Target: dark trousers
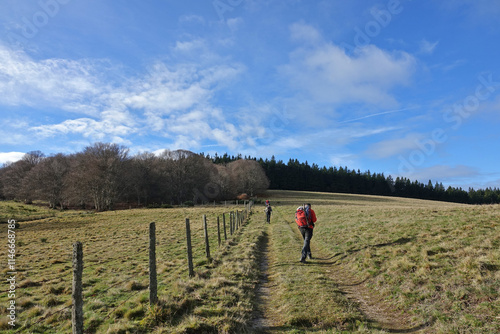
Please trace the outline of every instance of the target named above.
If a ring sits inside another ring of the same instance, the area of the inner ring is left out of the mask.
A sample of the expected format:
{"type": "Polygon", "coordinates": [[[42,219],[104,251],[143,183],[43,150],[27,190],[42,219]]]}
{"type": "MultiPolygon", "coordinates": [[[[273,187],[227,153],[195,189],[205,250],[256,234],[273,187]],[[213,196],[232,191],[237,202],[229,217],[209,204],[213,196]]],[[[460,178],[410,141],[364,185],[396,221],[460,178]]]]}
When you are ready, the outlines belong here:
{"type": "Polygon", "coordinates": [[[268,224],[269,222],[270,224],[271,213],[272,212],[267,212],[266,214],[268,224]]]}
{"type": "Polygon", "coordinates": [[[302,250],[302,259],[305,259],[307,255],[311,253],[310,246],[310,242],[313,236],[313,229],[311,228],[301,227],[300,230],[304,240],[304,244],[302,250]]]}

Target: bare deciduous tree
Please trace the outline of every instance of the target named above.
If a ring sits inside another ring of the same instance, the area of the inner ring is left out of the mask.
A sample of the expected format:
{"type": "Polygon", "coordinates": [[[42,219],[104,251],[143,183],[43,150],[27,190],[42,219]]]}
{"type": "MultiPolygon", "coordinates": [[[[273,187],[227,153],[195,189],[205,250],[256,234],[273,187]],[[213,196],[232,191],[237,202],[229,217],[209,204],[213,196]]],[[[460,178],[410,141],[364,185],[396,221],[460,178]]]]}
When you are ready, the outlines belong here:
{"type": "Polygon", "coordinates": [[[61,154],[57,154],[56,156],[50,157],[43,160],[30,170],[26,177],[26,183],[30,188],[32,193],[36,198],[48,201],[50,208],[55,208],[58,206],[64,208],[66,175],[69,173],[70,167],[69,159],[65,156],[61,154]]]}
{"type": "Polygon", "coordinates": [[[3,175],[4,180],[3,183],[3,192],[5,197],[12,199],[23,200],[27,203],[31,203],[33,199],[33,193],[28,183],[28,179],[26,178],[31,169],[32,169],[44,159],[44,154],[39,151],[33,151],[25,154],[22,159],[14,163],[6,165],[3,175]]]}
{"type": "Polygon", "coordinates": [[[201,186],[202,190],[210,181],[208,168],[211,163],[205,157],[193,153],[187,154],[186,151],[181,151],[177,154],[174,154],[170,151],[166,150],[160,157],[169,163],[168,176],[170,181],[169,188],[171,189],[174,201],[178,203],[193,199],[194,192],[199,191],[201,186]]]}
{"type": "Polygon", "coordinates": [[[253,160],[247,160],[241,159],[236,161],[235,161],[228,164],[228,167],[236,181],[236,190],[240,193],[247,193],[253,196],[258,193],[268,188],[269,185],[269,181],[263,169],[257,161],[253,160]]]}
{"type": "Polygon", "coordinates": [[[235,186],[236,182],[228,167],[221,165],[216,165],[214,170],[211,174],[210,179],[213,184],[218,187],[218,194],[217,199],[222,199],[233,198],[237,195],[235,186]]]}
{"type": "Polygon", "coordinates": [[[239,193],[245,192],[253,195],[267,188],[269,183],[259,163],[253,160],[239,160],[226,165],[216,165],[209,159],[201,155],[182,150],[174,151],[167,150],[158,156],[151,153],[140,153],[130,159],[127,148],[115,144],[97,143],[73,155],[58,154],[47,158],[40,151],[30,152],[20,161],[5,165],[0,170],[0,198],[21,199],[29,202],[33,199],[40,199],[48,202],[50,207],[77,205],[83,208],[90,204],[98,211],[111,209],[116,202],[129,203],[136,201],[138,205],[144,205],[165,203],[180,204],[186,201],[200,202],[233,198],[239,193]]]}
{"type": "Polygon", "coordinates": [[[124,179],[124,172],[128,157],[128,149],[117,144],[101,143],[97,143],[92,146],[86,147],[82,153],[78,154],[72,169],[71,181],[73,188],[78,188],[77,192],[85,198],[90,198],[92,201],[96,210],[101,211],[107,209],[111,209],[115,202],[123,193],[128,186],[124,179]]]}

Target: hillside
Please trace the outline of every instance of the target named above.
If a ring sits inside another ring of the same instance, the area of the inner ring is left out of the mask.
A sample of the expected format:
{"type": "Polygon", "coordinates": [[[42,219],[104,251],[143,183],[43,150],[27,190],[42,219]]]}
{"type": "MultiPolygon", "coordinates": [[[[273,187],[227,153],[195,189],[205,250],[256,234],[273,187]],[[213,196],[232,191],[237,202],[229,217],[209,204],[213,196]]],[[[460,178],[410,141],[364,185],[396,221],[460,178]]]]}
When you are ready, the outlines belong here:
{"type": "MultiPolygon", "coordinates": [[[[243,210],[243,206],[203,206],[191,208],[139,209],[93,213],[78,211],[35,212],[40,208],[9,202],[0,202],[2,211],[21,219],[29,214],[37,220],[21,222],[16,232],[18,329],[35,333],[50,332],[67,333],[71,326],[71,245],[78,240],[84,244],[84,307],[85,329],[99,333],[213,333],[267,332],[272,333],[339,333],[343,331],[366,333],[400,332],[441,333],[491,333],[500,331],[500,251],[500,218],[498,205],[478,206],[379,196],[283,191],[268,191],[260,200],[269,199],[274,209],[271,224],[265,224],[263,204],[256,204],[249,219],[218,248],[216,219],[224,213],[228,225],[230,211],[243,210]],[[304,264],[298,263],[302,241],[293,219],[295,207],[309,201],[319,217],[312,241],[313,259],[304,264]],[[158,295],[160,302],[158,307],[150,308],[148,304],[148,225],[152,220],[157,224],[158,295]],[[195,277],[188,276],[184,219],[190,217],[192,225],[195,277]],[[212,261],[206,260],[203,242],[202,215],[207,215],[212,261]]],[[[7,291],[2,291],[0,297],[1,313],[6,314],[7,291]]],[[[9,327],[4,318],[0,327],[8,332],[9,327]]],[[[2,246],[0,256],[6,259],[6,248],[2,246]]],[[[1,231],[6,235],[6,224],[1,224],[1,231]]]]}

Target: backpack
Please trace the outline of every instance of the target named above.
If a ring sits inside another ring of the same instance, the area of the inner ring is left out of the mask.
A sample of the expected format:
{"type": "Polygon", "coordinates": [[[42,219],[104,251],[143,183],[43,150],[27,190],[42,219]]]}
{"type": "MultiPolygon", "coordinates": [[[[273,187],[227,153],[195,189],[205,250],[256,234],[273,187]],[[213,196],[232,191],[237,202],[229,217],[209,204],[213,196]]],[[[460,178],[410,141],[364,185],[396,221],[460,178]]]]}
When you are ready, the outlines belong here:
{"type": "Polygon", "coordinates": [[[295,215],[295,220],[297,224],[300,227],[308,227],[309,225],[308,218],[304,209],[304,207],[300,206],[302,207],[297,208],[295,215]]]}
{"type": "Polygon", "coordinates": [[[312,223],[312,218],[310,210],[310,207],[308,206],[306,206],[304,212],[305,210],[306,217],[309,224],[312,223]]]}

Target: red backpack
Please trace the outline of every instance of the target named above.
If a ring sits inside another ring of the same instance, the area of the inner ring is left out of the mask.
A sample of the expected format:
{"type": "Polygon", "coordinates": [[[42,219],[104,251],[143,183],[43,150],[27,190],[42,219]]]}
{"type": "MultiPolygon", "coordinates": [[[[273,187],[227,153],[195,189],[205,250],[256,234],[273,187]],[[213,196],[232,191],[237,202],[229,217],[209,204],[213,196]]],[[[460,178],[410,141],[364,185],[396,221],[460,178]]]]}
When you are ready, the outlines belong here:
{"type": "Polygon", "coordinates": [[[300,227],[308,227],[309,225],[309,224],[305,210],[304,211],[303,207],[300,207],[296,209],[295,220],[300,229],[300,227]]]}

